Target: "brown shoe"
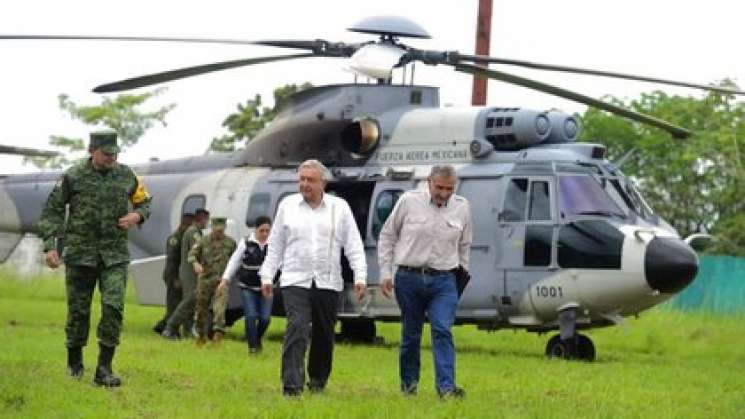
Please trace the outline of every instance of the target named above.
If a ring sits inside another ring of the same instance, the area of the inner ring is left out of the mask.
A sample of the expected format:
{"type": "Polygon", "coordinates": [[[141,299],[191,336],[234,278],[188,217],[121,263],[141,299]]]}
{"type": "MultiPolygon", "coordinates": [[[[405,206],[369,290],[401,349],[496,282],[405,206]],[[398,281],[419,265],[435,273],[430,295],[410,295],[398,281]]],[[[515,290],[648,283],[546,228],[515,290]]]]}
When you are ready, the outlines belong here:
{"type": "Polygon", "coordinates": [[[224,336],[224,332],[220,331],[215,331],[213,334],[212,340],[213,344],[218,344],[222,341],[224,336]]]}
{"type": "Polygon", "coordinates": [[[196,346],[200,347],[204,346],[207,341],[207,339],[205,336],[201,336],[200,334],[196,340],[196,346]]]}

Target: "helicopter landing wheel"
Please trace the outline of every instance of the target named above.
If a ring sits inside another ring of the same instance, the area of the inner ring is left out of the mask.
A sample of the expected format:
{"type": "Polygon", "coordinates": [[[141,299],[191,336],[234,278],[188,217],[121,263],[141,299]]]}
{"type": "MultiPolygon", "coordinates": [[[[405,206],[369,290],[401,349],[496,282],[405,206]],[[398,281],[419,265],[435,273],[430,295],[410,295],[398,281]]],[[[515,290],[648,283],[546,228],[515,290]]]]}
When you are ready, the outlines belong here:
{"type": "Polygon", "coordinates": [[[560,335],[555,335],[547,342],[545,354],[550,358],[573,359],[586,361],[590,362],[595,360],[596,354],[594,344],[590,338],[581,334],[576,334],[573,339],[567,340],[561,340],[560,335]]]}
{"type": "Polygon", "coordinates": [[[577,359],[589,362],[591,362],[595,360],[596,353],[594,344],[590,338],[586,336],[581,334],[576,334],[576,352],[577,359]]]}

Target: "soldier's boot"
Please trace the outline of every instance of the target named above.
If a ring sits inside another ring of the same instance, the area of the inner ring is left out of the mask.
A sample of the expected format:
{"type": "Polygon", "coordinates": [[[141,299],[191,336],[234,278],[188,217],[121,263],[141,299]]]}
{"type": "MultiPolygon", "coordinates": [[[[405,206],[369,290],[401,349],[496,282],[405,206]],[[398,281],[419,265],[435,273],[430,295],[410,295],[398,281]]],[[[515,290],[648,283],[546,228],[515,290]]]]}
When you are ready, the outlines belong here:
{"type": "Polygon", "coordinates": [[[93,382],[97,385],[107,387],[117,387],[121,385],[121,379],[114,374],[111,365],[115,351],[115,347],[109,347],[99,344],[100,351],[99,352],[98,363],[93,382]]]}
{"type": "Polygon", "coordinates": [[[82,355],[82,347],[67,348],[68,353],[67,362],[67,373],[71,378],[79,379],[83,376],[84,370],[82,355]]]}
{"type": "Polygon", "coordinates": [[[200,334],[196,340],[196,346],[201,347],[205,345],[207,341],[207,340],[206,336],[200,334]]]}
{"type": "Polygon", "coordinates": [[[224,332],[219,330],[215,330],[213,334],[212,341],[213,344],[215,345],[219,345],[222,341],[224,336],[224,332]]]}

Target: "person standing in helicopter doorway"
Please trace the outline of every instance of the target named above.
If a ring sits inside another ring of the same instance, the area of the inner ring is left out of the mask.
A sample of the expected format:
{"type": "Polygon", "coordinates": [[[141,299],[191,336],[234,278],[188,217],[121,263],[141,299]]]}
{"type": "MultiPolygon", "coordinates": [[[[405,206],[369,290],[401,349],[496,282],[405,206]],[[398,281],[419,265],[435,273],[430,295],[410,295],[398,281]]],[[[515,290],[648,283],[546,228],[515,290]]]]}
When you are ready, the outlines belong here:
{"type": "Polygon", "coordinates": [[[150,197],[144,185],[131,168],[117,162],[118,152],[117,135],[114,131],[91,132],[89,146],[90,157],[81,160],[65,171],[52,190],[37,226],[44,243],[45,261],[50,268],[57,268],[64,259],[67,298],[66,345],[68,353],[68,375],[79,380],[84,373],[82,348],[87,344],[93,293],[97,283],[101,294],[101,319],[98,325],[99,357],[93,381],[98,386],[115,387],[121,386],[121,379],[113,373],[112,362],[116,348],[120,342],[128,266],[130,259],[128,248],[128,231],[144,222],[150,214],[150,197]]]}
{"type": "Polygon", "coordinates": [[[273,298],[263,296],[261,290],[261,283],[258,271],[266,256],[268,246],[267,242],[271,229],[271,219],[266,216],[258,216],[254,222],[255,230],[250,236],[241,241],[233,254],[223,275],[219,288],[227,290],[233,277],[238,279],[244,309],[245,331],[249,354],[254,354],[262,351],[262,338],[270,323],[273,298]]]}

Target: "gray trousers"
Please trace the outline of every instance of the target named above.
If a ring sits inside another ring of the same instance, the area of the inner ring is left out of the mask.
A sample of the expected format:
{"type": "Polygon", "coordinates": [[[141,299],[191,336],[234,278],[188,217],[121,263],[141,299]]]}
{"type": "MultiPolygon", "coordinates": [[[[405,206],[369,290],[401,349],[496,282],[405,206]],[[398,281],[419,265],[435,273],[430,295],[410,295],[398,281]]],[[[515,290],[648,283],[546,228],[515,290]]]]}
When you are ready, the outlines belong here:
{"type": "Polygon", "coordinates": [[[310,379],[310,384],[317,387],[324,387],[331,372],[336,320],[340,297],[340,293],[333,290],[318,289],[314,286],[310,289],[295,286],[283,287],[281,291],[287,317],[287,322],[283,345],[281,368],[281,377],[284,389],[302,391],[305,379],[305,371],[304,360],[308,341],[310,338],[310,349],[308,363],[308,375],[310,379]]]}

